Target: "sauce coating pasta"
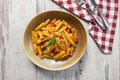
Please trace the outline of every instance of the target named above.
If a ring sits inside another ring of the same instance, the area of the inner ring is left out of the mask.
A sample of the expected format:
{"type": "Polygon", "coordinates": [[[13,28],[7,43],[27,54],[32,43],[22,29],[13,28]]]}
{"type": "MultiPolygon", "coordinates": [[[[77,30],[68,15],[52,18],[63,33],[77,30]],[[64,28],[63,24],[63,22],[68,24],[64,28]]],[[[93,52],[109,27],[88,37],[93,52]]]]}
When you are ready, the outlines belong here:
{"type": "Polygon", "coordinates": [[[38,25],[31,33],[32,41],[33,45],[34,53],[40,57],[41,58],[49,58],[57,60],[65,60],[72,56],[75,50],[76,46],[77,42],[78,44],[78,39],[76,29],[72,27],[65,20],[55,19],[52,20],[48,19],[38,25]]]}

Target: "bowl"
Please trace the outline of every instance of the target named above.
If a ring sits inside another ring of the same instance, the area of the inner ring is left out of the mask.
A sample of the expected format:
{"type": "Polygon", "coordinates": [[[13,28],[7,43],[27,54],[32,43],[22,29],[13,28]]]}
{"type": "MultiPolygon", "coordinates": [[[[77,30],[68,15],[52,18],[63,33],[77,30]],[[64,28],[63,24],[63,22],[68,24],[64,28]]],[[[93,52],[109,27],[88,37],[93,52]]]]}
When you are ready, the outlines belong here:
{"type": "Polygon", "coordinates": [[[71,14],[67,12],[61,11],[57,11],[53,10],[51,11],[46,11],[39,14],[33,18],[27,26],[25,32],[24,31],[24,36],[23,40],[24,46],[25,51],[29,59],[35,64],[40,67],[44,69],[56,71],[57,70],[61,70],[66,69],[70,67],[80,60],[84,53],[86,48],[87,42],[87,37],[85,29],[81,22],[80,22],[78,18],[71,14]],[[78,39],[78,44],[76,46],[75,53],[74,51],[73,56],[66,60],[62,61],[56,61],[52,59],[45,59],[47,58],[42,59],[35,55],[32,47],[31,32],[34,28],[42,22],[46,20],[47,19],[49,19],[47,18],[52,19],[54,18],[63,20],[63,19],[67,21],[71,26],[75,27],[76,31],[77,29],[78,39]]]}

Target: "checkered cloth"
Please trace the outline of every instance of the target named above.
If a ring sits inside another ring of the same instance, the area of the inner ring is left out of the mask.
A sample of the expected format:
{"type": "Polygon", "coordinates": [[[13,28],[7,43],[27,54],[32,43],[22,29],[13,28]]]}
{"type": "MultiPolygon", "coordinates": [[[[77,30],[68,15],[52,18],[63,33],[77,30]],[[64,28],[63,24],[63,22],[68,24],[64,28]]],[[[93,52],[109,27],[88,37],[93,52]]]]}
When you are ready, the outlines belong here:
{"type": "MultiPolygon", "coordinates": [[[[114,39],[115,32],[117,19],[118,15],[118,0],[97,0],[99,1],[98,4],[99,9],[101,10],[103,15],[104,15],[106,19],[109,24],[109,28],[107,30],[103,30],[99,28],[99,25],[98,27],[94,20],[87,11],[78,6],[75,2],[75,0],[51,0],[56,3],[63,8],[72,13],[80,18],[81,18],[89,22],[89,28],[88,26],[89,32],[89,33],[96,43],[100,49],[103,53],[112,53],[112,47],[114,39]]],[[[92,11],[94,8],[95,7],[91,4],[90,0],[84,0],[85,2],[86,7],[89,7],[92,11]]],[[[97,19],[101,21],[100,17],[97,11],[98,10],[94,10],[94,15],[95,15],[97,19]]]]}

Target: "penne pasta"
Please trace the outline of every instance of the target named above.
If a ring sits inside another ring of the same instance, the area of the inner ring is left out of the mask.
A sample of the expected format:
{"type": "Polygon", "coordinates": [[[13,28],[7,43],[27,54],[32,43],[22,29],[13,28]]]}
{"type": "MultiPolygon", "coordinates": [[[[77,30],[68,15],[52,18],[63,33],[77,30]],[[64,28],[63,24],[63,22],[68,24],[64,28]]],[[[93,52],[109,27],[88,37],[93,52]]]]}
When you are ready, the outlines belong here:
{"type": "Polygon", "coordinates": [[[41,28],[45,26],[45,23],[42,23],[36,27],[35,30],[36,31],[40,30],[41,28]]]}
{"type": "Polygon", "coordinates": [[[56,54],[53,53],[49,53],[48,55],[52,57],[56,54]]]}
{"type": "Polygon", "coordinates": [[[50,53],[50,46],[49,46],[42,52],[47,55],[50,53]]]}
{"type": "Polygon", "coordinates": [[[68,32],[64,31],[65,32],[65,36],[69,42],[73,45],[75,44],[71,37],[70,37],[68,32]]]}
{"type": "Polygon", "coordinates": [[[66,30],[67,28],[68,27],[64,26],[57,32],[62,32],[66,30]]]}
{"type": "Polygon", "coordinates": [[[74,51],[74,46],[70,47],[70,56],[72,56],[74,51]]]}
{"type": "Polygon", "coordinates": [[[43,57],[51,59],[52,57],[48,55],[44,54],[43,57]]]}
{"type": "Polygon", "coordinates": [[[68,49],[67,47],[67,51],[66,54],[64,58],[67,59],[69,58],[71,51],[70,46],[68,49]]]}
{"type": "Polygon", "coordinates": [[[60,19],[56,21],[55,24],[56,25],[60,22],[62,21],[60,19]]]}
{"type": "Polygon", "coordinates": [[[63,37],[65,42],[64,43],[66,46],[67,49],[70,45],[65,36],[64,34],[63,37]]]}
{"type": "Polygon", "coordinates": [[[42,58],[43,58],[41,48],[39,45],[37,48],[38,49],[39,57],[42,58]]]}
{"type": "Polygon", "coordinates": [[[59,60],[64,59],[68,59],[69,58],[71,49],[69,48],[67,48],[66,54],[65,54],[60,57],[59,56],[59,60]]]}
{"type": "Polygon", "coordinates": [[[35,31],[37,31],[44,27],[45,26],[50,22],[50,19],[48,19],[44,22],[43,22],[35,28],[35,31]]]}
{"type": "Polygon", "coordinates": [[[72,56],[75,50],[76,46],[75,44],[78,44],[75,42],[78,42],[77,32],[76,32],[75,28],[72,28],[71,25],[70,25],[64,20],[62,20],[54,18],[54,19],[51,20],[49,19],[46,20],[37,26],[31,33],[33,47],[34,53],[40,57],[41,58],[48,58],[56,60],[65,60],[69,58],[71,56],[72,56]]]}
{"type": "Polygon", "coordinates": [[[62,26],[63,22],[59,22],[61,23],[57,24],[56,29],[57,30],[62,26]]]}
{"type": "Polygon", "coordinates": [[[45,43],[41,45],[41,49],[43,49],[47,47],[48,45],[47,41],[46,43],[45,43]]]}
{"type": "Polygon", "coordinates": [[[65,53],[64,49],[63,51],[61,51],[57,54],[54,56],[52,57],[56,60],[60,57],[65,53]]]}
{"type": "Polygon", "coordinates": [[[56,18],[54,18],[51,22],[51,23],[55,23],[56,22],[56,18]]]}
{"type": "Polygon", "coordinates": [[[71,29],[72,35],[72,37],[75,42],[78,42],[78,39],[77,34],[75,28],[73,28],[71,29]]]}
{"type": "Polygon", "coordinates": [[[36,44],[39,39],[37,32],[35,32],[34,35],[35,43],[36,41],[36,44]]]}
{"type": "Polygon", "coordinates": [[[71,29],[71,26],[64,20],[62,21],[65,26],[67,26],[67,28],[71,29]]]}
{"type": "Polygon", "coordinates": [[[31,32],[32,36],[32,42],[35,43],[35,40],[34,36],[35,32],[33,31],[31,32]]]}
{"type": "Polygon", "coordinates": [[[49,35],[48,31],[42,31],[43,36],[44,36],[48,37],[49,35]]]}
{"type": "Polygon", "coordinates": [[[37,45],[34,43],[33,46],[34,52],[37,56],[38,52],[37,45]]]}
{"type": "Polygon", "coordinates": [[[46,26],[50,21],[50,19],[48,19],[44,22],[44,26],[46,26]]]}
{"type": "Polygon", "coordinates": [[[44,38],[42,32],[41,31],[37,31],[37,33],[40,39],[44,38]]]}

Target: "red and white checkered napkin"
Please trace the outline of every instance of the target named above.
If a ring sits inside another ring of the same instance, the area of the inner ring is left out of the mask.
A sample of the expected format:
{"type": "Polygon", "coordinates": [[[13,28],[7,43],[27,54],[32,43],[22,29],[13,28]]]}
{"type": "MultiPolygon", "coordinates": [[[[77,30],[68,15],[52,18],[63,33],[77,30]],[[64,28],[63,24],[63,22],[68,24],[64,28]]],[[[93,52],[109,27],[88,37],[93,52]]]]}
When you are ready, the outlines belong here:
{"type": "MultiPolygon", "coordinates": [[[[99,9],[101,10],[103,15],[104,15],[106,19],[109,24],[109,29],[105,30],[101,30],[97,25],[94,20],[89,14],[87,11],[78,6],[75,2],[75,0],[51,0],[56,3],[60,6],[67,10],[68,11],[81,18],[85,20],[89,21],[89,32],[91,36],[94,40],[100,49],[103,53],[112,53],[112,47],[114,39],[116,25],[118,14],[118,0],[97,0],[99,1],[98,4],[99,9]]],[[[84,0],[85,2],[86,7],[88,7],[92,9],[92,11],[94,7],[90,2],[90,0],[84,0]]],[[[101,20],[97,11],[98,10],[94,11],[94,15],[100,20],[101,20]]]]}

